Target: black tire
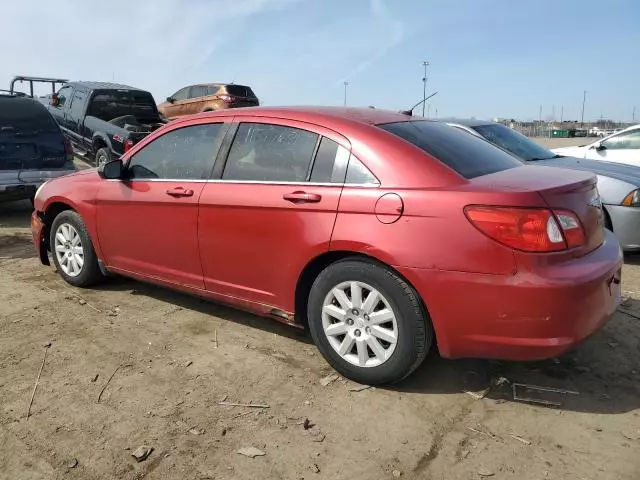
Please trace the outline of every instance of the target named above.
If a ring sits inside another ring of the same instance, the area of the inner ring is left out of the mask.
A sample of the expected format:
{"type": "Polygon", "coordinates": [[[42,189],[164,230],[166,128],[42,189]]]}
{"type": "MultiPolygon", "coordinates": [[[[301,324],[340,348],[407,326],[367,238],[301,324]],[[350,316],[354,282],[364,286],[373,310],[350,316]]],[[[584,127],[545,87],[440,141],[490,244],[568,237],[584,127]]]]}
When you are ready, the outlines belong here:
{"type": "Polygon", "coordinates": [[[379,264],[359,259],[350,258],[331,264],[320,273],[313,284],[309,297],[307,311],[310,332],[315,344],[328,362],[339,372],[347,378],[366,385],[379,385],[390,384],[400,381],[414,371],[426,357],[433,340],[433,329],[428,314],[425,310],[416,291],[393,271],[379,264]],[[325,298],[333,288],[342,282],[357,281],[369,285],[377,290],[386,298],[396,317],[398,336],[395,349],[389,358],[378,366],[368,367],[357,366],[342,358],[329,342],[322,325],[322,311],[325,298]]]}
{"type": "Polygon", "coordinates": [[[96,164],[97,166],[101,166],[102,164],[110,162],[112,158],[110,150],[108,148],[104,147],[105,148],[100,148],[96,153],[95,158],[96,164]]]}
{"type": "Polygon", "coordinates": [[[65,210],[59,214],[52,223],[50,231],[50,239],[49,243],[56,268],[62,278],[68,283],[74,286],[81,287],[87,287],[95,284],[104,279],[98,264],[98,259],[89,236],[85,225],[81,217],[77,212],[70,210],[65,210]],[[65,273],[59,262],[58,258],[55,251],[55,237],[59,227],[64,223],[72,225],[78,233],[84,253],[84,261],[80,273],[76,276],[72,276],[65,273]]]}

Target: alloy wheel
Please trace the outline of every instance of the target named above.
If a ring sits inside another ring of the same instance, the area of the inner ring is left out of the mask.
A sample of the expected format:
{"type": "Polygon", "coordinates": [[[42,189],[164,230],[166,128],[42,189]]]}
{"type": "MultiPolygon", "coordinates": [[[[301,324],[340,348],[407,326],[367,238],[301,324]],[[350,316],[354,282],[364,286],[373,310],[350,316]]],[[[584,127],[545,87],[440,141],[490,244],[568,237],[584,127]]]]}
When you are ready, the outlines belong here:
{"type": "Polygon", "coordinates": [[[71,277],[76,277],[81,273],[84,263],[84,252],[80,235],[74,226],[68,223],[63,223],[56,229],[54,250],[57,260],[60,267],[65,274],[71,277]]]}
{"type": "Polygon", "coordinates": [[[354,365],[361,367],[376,367],[386,362],[392,355],[396,347],[398,339],[398,326],[395,312],[387,300],[381,292],[366,283],[356,281],[342,282],[333,288],[327,295],[323,303],[322,314],[322,323],[324,332],[332,348],[345,360],[354,365]]]}

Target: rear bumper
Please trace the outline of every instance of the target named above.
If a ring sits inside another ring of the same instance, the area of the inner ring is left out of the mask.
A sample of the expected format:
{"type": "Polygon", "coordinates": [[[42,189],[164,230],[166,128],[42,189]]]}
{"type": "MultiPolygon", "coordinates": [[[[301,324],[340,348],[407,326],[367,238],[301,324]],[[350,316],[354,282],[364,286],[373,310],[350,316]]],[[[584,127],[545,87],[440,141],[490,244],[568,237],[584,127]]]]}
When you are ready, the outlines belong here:
{"type": "Polygon", "coordinates": [[[631,207],[619,205],[607,205],[606,208],[609,214],[612,224],[614,232],[620,243],[623,251],[640,251],[640,207],[631,207]]]}
{"type": "Polygon", "coordinates": [[[41,182],[39,183],[29,183],[7,184],[0,184],[0,201],[10,201],[27,199],[32,198],[41,182]]]}
{"type": "Polygon", "coordinates": [[[445,357],[454,358],[465,357],[516,360],[536,360],[554,357],[572,348],[601,327],[618,307],[620,300],[620,277],[622,262],[622,253],[617,240],[612,233],[607,231],[603,245],[584,257],[569,260],[563,263],[509,276],[402,268],[398,268],[416,288],[424,300],[433,322],[440,352],[445,357]]]}
{"type": "Polygon", "coordinates": [[[36,211],[33,211],[31,218],[31,229],[34,246],[37,254],[42,263],[46,265],[50,264],[47,253],[45,234],[46,232],[45,226],[42,220],[36,211]]]}

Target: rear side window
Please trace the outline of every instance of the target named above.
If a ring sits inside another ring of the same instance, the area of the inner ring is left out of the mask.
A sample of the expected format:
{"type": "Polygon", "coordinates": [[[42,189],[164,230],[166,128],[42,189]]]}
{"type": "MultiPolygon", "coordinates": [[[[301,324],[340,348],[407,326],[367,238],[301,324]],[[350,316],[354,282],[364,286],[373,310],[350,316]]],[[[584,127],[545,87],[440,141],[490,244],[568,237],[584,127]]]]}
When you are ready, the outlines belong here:
{"type": "Polygon", "coordinates": [[[398,136],[422,149],[442,162],[465,178],[469,179],[524,165],[521,161],[486,141],[447,125],[431,121],[408,121],[379,125],[379,127],[398,136]]]}
{"type": "Polygon", "coordinates": [[[349,151],[335,142],[323,136],[316,152],[310,177],[310,181],[314,183],[343,183],[345,178],[346,170],[349,157],[349,151]]]}
{"type": "Polygon", "coordinates": [[[208,95],[208,88],[205,86],[193,86],[190,88],[190,92],[189,97],[192,98],[196,98],[206,96],[208,95]]]}
{"type": "Polygon", "coordinates": [[[226,180],[282,182],[306,182],[307,175],[319,136],[314,133],[296,128],[270,124],[254,123],[240,123],[229,153],[222,178],[226,180]]]}
{"type": "Polygon", "coordinates": [[[140,91],[118,90],[112,91],[99,91],[93,95],[86,115],[94,116],[103,120],[108,121],[126,115],[133,115],[140,119],[152,117],[156,114],[156,107],[153,97],[149,93],[140,91]]]}
{"type": "Polygon", "coordinates": [[[238,85],[226,85],[226,91],[231,95],[241,97],[255,97],[255,95],[251,88],[249,87],[238,85]]]}
{"type": "Polygon", "coordinates": [[[221,142],[223,129],[223,123],[190,126],[168,132],[144,147],[131,158],[128,169],[130,179],[160,179],[171,180],[176,179],[195,180],[204,179],[209,173],[221,142]]]}

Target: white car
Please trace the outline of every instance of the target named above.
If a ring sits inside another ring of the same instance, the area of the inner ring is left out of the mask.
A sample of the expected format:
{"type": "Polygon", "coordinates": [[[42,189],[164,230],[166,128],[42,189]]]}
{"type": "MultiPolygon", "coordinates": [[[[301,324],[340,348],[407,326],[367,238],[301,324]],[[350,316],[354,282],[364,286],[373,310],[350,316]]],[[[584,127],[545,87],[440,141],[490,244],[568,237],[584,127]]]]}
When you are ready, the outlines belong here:
{"type": "Polygon", "coordinates": [[[626,164],[636,166],[640,166],[640,124],[627,128],[617,133],[614,133],[602,139],[587,145],[552,149],[553,152],[564,156],[568,156],[626,164]]]}

